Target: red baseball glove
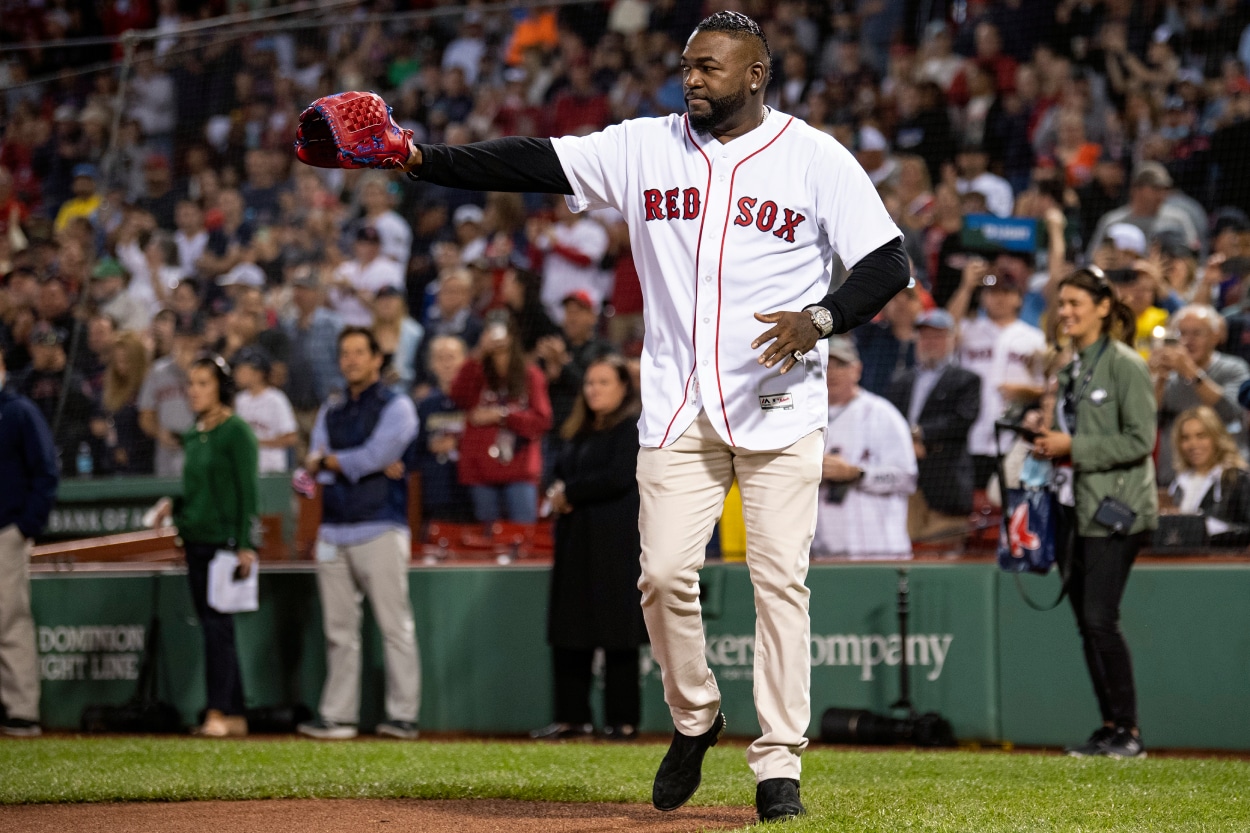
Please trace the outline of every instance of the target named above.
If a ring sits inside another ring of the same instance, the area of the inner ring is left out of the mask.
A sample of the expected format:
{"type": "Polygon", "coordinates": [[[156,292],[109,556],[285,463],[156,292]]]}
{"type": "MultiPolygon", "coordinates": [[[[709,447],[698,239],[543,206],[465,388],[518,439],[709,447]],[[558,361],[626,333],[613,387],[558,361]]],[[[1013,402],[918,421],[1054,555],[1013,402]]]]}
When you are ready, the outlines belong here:
{"type": "Polygon", "coordinates": [[[409,158],[413,131],[399,127],[391,116],[391,108],[374,92],[349,91],[319,98],[301,113],[294,146],[297,157],[306,164],[327,168],[401,168],[409,158]]]}

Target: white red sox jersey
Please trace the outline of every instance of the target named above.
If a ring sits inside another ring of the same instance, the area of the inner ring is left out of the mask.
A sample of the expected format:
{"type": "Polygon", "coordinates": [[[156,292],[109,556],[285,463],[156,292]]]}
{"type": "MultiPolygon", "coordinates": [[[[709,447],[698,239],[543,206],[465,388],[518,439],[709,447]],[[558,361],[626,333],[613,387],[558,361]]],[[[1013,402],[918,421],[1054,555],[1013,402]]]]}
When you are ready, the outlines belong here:
{"type": "MultiPolygon", "coordinates": [[[[978,418],[969,431],[968,448],[972,455],[996,456],[994,422],[1002,416],[1006,403],[999,389],[1002,384],[1041,386],[1044,381],[1040,356],[1046,349],[1046,338],[1041,330],[1020,320],[1001,327],[983,315],[972,320],[961,322],[960,329],[959,364],[981,376],[981,403],[978,418]]],[[[1010,438],[1004,438],[1004,448],[1010,446],[1010,438]]]]}
{"type": "Polygon", "coordinates": [[[771,326],[755,320],[752,314],[801,309],[824,298],[835,253],[848,268],[900,235],[863,169],[836,140],[792,116],[769,109],[761,126],[726,143],[691,129],[685,115],[630,120],[587,136],[551,140],[574,194],[566,198],[573,212],[612,206],[626,217],[643,293],[645,334],[641,366],[643,410],[639,423],[641,445],[662,448],[678,439],[703,408],[720,437],[730,445],[756,450],[780,449],[825,425],[827,414],[824,374],[828,348],[824,340],[786,375],[760,364],[752,341],[771,326]]]}

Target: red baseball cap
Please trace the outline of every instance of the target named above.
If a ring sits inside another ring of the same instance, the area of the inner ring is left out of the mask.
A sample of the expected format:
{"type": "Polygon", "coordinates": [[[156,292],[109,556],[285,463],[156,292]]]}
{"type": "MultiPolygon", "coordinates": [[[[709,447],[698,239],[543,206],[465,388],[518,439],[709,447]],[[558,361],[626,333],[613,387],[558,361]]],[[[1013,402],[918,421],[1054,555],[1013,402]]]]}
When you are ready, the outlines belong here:
{"type": "Polygon", "coordinates": [[[583,289],[578,289],[566,295],[562,300],[562,304],[567,304],[570,302],[575,302],[592,311],[597,311],[598,305],[587,291],[583,289]]]}

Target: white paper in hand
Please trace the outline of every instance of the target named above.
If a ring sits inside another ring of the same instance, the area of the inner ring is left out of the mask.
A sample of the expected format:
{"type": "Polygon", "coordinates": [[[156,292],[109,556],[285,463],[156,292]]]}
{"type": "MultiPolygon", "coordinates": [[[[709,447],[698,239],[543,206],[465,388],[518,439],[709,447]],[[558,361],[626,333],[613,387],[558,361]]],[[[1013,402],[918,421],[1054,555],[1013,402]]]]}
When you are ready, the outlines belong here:
{"type": "Polygon", "coordinates": [[[226,550],[218,550],[209,565],[208,572],[207,601],[209,606],[220,613],[232,613],[258,611],[259,599],[258,566],[254,563],[247,577],[236,581],[234,575],[239,563],[236,553],[226,550]]]}

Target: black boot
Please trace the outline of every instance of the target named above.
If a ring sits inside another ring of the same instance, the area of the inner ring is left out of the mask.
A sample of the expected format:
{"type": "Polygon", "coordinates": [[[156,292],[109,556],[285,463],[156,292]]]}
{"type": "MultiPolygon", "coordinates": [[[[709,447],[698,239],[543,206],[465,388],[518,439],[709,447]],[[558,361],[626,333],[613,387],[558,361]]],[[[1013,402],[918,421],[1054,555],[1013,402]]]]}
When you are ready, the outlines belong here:
{"type": "Polygon", "coordinates": [[[672,742],[658,769],[653,786],[653,804],[656,809],[663,811],[675,810],[685,804],[694,794],[701,782],[701,766],[706,751],[717,743],[725,727],[725,717],[719,710],[711,726],[704,734],[693,737],[685,735],[675,730],[672,742]]]}
{"type": "Polygon", "coordinates": [[[756,802],[757,813],[761,822],[785,820],[803,815],[805,811],[800,799],[800,785],[798,780],[783,778],[771,778],[757,783],[756,802]]]}

